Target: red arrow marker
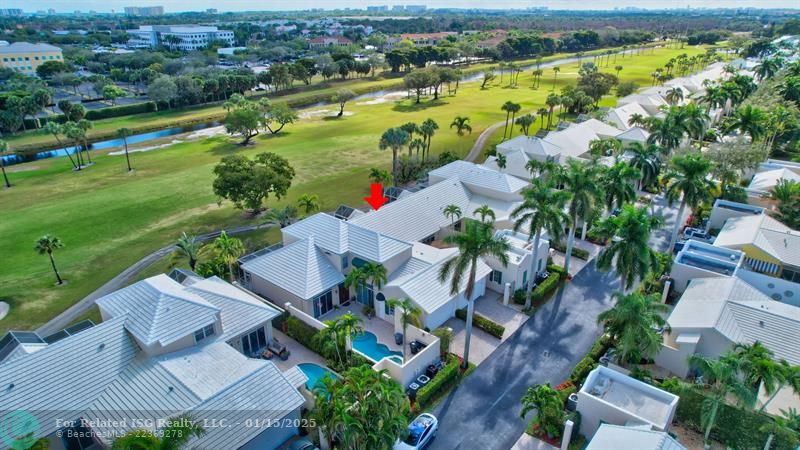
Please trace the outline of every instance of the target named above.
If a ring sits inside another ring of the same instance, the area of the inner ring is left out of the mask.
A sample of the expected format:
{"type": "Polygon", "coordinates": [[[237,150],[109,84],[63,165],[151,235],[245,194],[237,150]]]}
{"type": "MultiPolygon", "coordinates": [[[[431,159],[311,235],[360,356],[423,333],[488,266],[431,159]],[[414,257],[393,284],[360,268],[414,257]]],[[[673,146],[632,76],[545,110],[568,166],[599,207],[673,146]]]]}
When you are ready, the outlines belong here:
{"type": "Polygon", "coordinates": [[[378,210],[382,206],[388,202],[388,198],[383,196],[383,191],[382,184],[378,183],[372,183],[371,186],[371,197],[364,197],[364,199],[374,210],[378,210]]]}

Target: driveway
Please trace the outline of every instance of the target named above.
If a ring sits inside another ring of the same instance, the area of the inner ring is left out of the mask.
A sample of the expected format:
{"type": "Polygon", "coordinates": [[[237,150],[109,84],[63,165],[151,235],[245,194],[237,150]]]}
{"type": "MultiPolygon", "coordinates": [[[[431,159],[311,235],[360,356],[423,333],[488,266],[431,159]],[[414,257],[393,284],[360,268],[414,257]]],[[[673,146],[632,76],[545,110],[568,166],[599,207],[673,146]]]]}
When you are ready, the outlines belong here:
{"type": "MultiPolygon", "coordinates": [[[[527,421],[519,418],[520,400],[528,386],[547,383],[556,385],[564,381],[578,361],[582,359],[602,332],[596,321],[598,314],[612,306],[611,293],[621,288],[614,272],[599,272],[594,261],[590,261],[572,280],[558,291],[554,299],[542,307],[533,318],[526,322],[494,351],[469,377],[443,400],[434,411],[440,422],[440,432],[430,449],[490,449],[506,450],[512,448],[524,431],[527,421]]],[[[668,207],[662,197],[654,199],[653,212],[664,216],[666,226],[652,235],[651,247],[661,251],[666,249],[676,218],[676,208],[668,207]]]]}

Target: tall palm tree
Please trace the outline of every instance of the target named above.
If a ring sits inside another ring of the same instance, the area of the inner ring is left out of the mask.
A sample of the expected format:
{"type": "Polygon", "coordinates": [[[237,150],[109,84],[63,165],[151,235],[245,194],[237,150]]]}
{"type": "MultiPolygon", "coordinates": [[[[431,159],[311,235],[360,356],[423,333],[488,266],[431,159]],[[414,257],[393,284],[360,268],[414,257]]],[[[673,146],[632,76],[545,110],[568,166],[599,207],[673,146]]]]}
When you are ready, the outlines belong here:
{"type": "Polygon", "coordinates": [[[744,134],[748,134],[753,142],[761,138],[766,134],[768,117],[764,111],[751,105],[746,105],[737,109],[735,113],[730,119],[727,125],[728,130],[736,130],[744,134]]]}
{"type": "Polygon", "coordinates": [[[631,288],[637,279],[642,280],[649,273],[660,269],[656,252],[650,246],[649,240],[652,232],[663,224],[663,217],[649,215],[646,207],[635,208],[631,205],[624,205],[619,215],[608,217],[599,223],[596,228],[601,235],[611,238],[611,243],[598,254],[597,267],[601,270],[609,270],[613,265],[616,272],[626,289],[631,288]]]}
{"type": "Polygon", "coordinates": [[[764,403],[758,411],[762,412],[765,410],[783,388],[790,387],[796,395],[800,395],[800,365],[791,366],[786,360],[781,360],[779,363],[780,370],[778,378],[779,382],[778,386],[764,403]]]}
{"type": "Polygon", "coordinates": [[[407,298],[401,299],[391,298],[387,300],[387,305],[395,310],[400,309],[403,338],[403,357],[405,362],[406,356],[407,341],[406,337],[408,325],[413,325],[417,327],[421,327],[420,317],[423,311],[411,301],[411,299],[407,298]]]}
{"type": "Polygon", "coordinates": [[[58,237],[48,234],[43,236],[36,241],[34,249],[41,255],[48,255],[52,268],[56,276],[58,285],[62,285],[63,281],[60,275],[54,260],[53,253],[57,250],[64,247],[63,242],[58,237]]]}
{"type": "Polygon", "coordinates": [[[639,189],[643,189],[656,181],[661,170],[660,148],[654,144],[644,144],[637,142],[633,142],[626,148],[632,155],[629,164],[634,168],[639,170],[639,189]]]}
{"type": "Polygon", "coordinates": [[[510,139],[513,134],[513,128],[514,130],[513,123],[514,125],[516,119],[516,115],[521,109],[521,105],[517,103],[512,103],[510,108],[511,114],[511,125],[508,129],[508,139],[509,137],[510,139]]]}
{"type": "Polygon", "coordinates": [[[354,268],[345,276],[343,283],[346,288],[350,290],[353,290],[357,293],[359,289],[365,288],[367,282],[367,278],[366,274],[363,270],[363,268],[354,268]]]}
{"type": "Polygon", "coordinates": [[[213,245],[222,260],[224,261],[228,268],[230,280],[233,282],[236,278],[233,269],[233,265],[241,255],[243,255],[245,251],[242,241],[235,237],[231,237],[223,230],[218,237],[214,240],[213,245]]]}
{"type": "Polygon", "coordinates": [[[675,157],[672,161],[672,170],[667,176],[668,183],[666,191],[666,196],[671,206],[679,197],[681,201],[669,246],[667,252],[671,253],[677,240],[678,234],[683,224],[683,213],[687,204],[692,208],[697,207],[702,201],[710,201],[713,197],[711,193],[714,183],[708,177],[712,167],[712,163],[700,154],[691,153],[686,155],[675,157]]]}
{"type": "Polygon", "coordinates": [[[67,155],[74,169],[80,170],[80,168],[73,158],[69,150],[62,142],[59,136],[65,134],[65,130],[64,126],[59,124],[55,122],[48,121],[44,126],[44,130],[48,133],[54,136],[60,148],[64,148],[67,155]]]}
{"type": "Polygon", "coordinates": [[[512,211],[511,217],[515,220],[513,231],[517,232],[526,227],[528,228],[529,240],[533,239],[533,252],[526,289],[526,296],[525,309],[531,308],[531,297],[534,284],[539,272],[538,264],[541,235],[543,230],[547,231],[551,239],[559,241],[565,225],[570,220],[564,211],[564,207],[569,197],[568,193],[553,189],[552,184],[537,178],[532,180],[531,185],[521,192],[523,199],[522,203],[512,211]]]}
{"type": "Polygon", "coordinates": [[[706,392],[710,393],[703,402],[701,416],[701,426],[705,428],[704,441],[708,445],[711,431],[716,422],[719,409],[725,402],[727,398],[732,398],[742,405],[752,405],[752,393],[746,383],[741,376],[741,367],[742,363],[737,357],[730,354],[725,354],[716,359],[711,359],[696,353],[689,356],[689,363],[702,375],[707,388],[706,392]]]}
{"type": "Polygon", "coordinates": [[[628,125],[632,127],[642,127],[646,126],[647,122],[647,118],[643,115],[638,113],[633,113],[629,118],[628,125]]]}
{"type": "Polygon", "coordinates": [[[681,124],[677,123],[674,116],[667,115],[665,118],[650,117],[647,121],[646,127],[650,134],[647,139],[647,144],[657,144],[667,149],[671,150],[677,148],[680,144],[684,137],[684,129],[681,124]]]}
{"type": "Polygon", "coordinates": [[[320,207],[319,204],[319,197],[315,194],[303,193],[297,200],[298,207],[302,208],[307,215],[315,211],[318,211],[320,207]]]}
{"type": "Polygon", "coordinates": [[[183,232],[180,238],[175,242],[176,249],[185,256],[188,260],[189,265],[192,270],[195,270],[196,265],[204,245],[195,235],[187,235],[187,233],[183,232]]]}
{"type": "Polygon", "coordinates": [[[667,102],[671,105],[676,105],[684,100],[684,94],[682,89],[678,87],[673,87],[666,92],[665,98],[667,102]]]}
{"type": "Polygon", "coordinates": [[[382,151],[388,148],[392,149],[392,174],[395,186],[397,186],[397,159],[399,150],[409,143],[410,139],[410,135],[405,131],[399,128],[390,128],[384,132],[379,141],[379,147],[382,151]]]}
{"type": "Polygon", "coordinates": [[[463,116],[456,116],[451,124],[450,123],[450,128],[456,128],[458,136],[463,136],[465,131],[471,134],[473,128],[469,124],[470,120],[469,117],[463,116]]]}
{"type": "Polygon", "coordinates": [[[540,129],[545,129],[545,118],[549,116],[549,112],[547,108],[539,108],[537,111],[537,115],[540,117],[541,121],[540,129]]]}
{"type": "Polygon", "coordinates": [[[554,93],[549,93],[544,103],[548,106],[548,114],[547,129],[550,129],[552,127],[553,117],[554,108],[560,104],[562,100],[560,96],[554,93]]]}
{"type": "Polygon", "coordinates": [[[763,386],[764,390],[767,395],[772,395],[775,391],[781,382],[783,372],[781,367],[781,363],[775,360],[773,352],[765,346],[760,341],[756,341],[751,344],[738,343],[733,346],[733,353],[743,360],[743,373],[745,380],[751,388],[755,399],[758,395],[759,389],[763,386]]]}
{"type": "Polygon", "coordinates": [[[12,186],[8,178],[7,174],[5,170],[5,164],[3,161],[3,154],[7,152],[9,147],[8,143],[0,139],[0,169],[2,173],[6,187],[9,188],[12,186]]]}
{"type": "Polygon", "coordinates": [[[591,165],[574,160],[570,160],[565,170],[561,171],[557,176],[558,182],[564,186],[563,190],[572,194],[567,204],[570,217],[570,228],[566,250],[564,269],[568,273],[575,236],[575,231],[581,218],[586,222],[601,197],[600,187],[597,170],[591,165]]]}
{"type": "Polygon", "coordinates": [[[454,204],[450,204],[445,207],[442,213],[451,220],[451,228],[454,227],[455,221],[459,220],[462,216],[462,210],[458,205],[454,204]]]}
{"type": "Polygon", "coordinates": [[[381,264],[370,262],[368,262],[361,267],[364,274],[365,281],[371,285],[375,293],[381,290],[384,285],[388,282],[388,273],[386,268],[381,264]]]}
{"type": "Polygon", "coordinates": [[[558,66],[554,66],[552,69],[554,73],[554,78],[553,85],[551,90],[555,90],[555,85],[557,80],[557,76],[560,71],[560,67],[558,66]]]}
{"type": "Polygon", "coordinates": [[[656,355],[660,349],[663,341],[662,337],[655,329],[660,328],[669,328],[664,317],[669,310],[668,306],[660,302],[659,294],[646,295],[638,292],[627,294],[617,291],[612,296],[616,302],[612,308],[601,313],[597,319],[598,323],[603,325],[605,331],[615,342],[620,355],[620,363],[625,364],[638,364],[641,359],[648,359],[656,355]]]}
{"type": "Polygon", "coordinates": [[[515,103],[509,100],[504,103],[501,107],[502,111],[506,112],[506,118],[504,128],[503,140],[505,140],[507,135],[509,122],[511,115],[512,111],[515,107],[515,103]]]}
{"type": "Polygon", "coordinates": [[[627,163],[622,161],[601,172],[600,182],[604,197],[606,209],[610,211],[614,208],[621,208],[624,204],[633,202],[636,198],[636,193],[633,185],[633,181],[638,179],[640,175],[639,171],[627,163]]]}
{"type": "Polygon", "coordinates": [[[524,395],[521,399],[522,408],[519,417],[523,420],[528,413],[535,410],[537,414],[533,424],[537,426],[544,432],[555,437],[559,436],[562,430],[564,419],[564,412],[563,401],[558,391],[552,388],[549,383],[544,385],[537,385],[529,387],[524,395]]]}
{"type": "Polygon", "coordinates": [[[755,73],[759,80],[763,80],[771,78],[779,72],[783,65],[783,60],[780,58],[764,58],[754,69],[755,73]]]}
{"type": "Polygon", "coordinates": [[[157,433],[147,430],[133,430],[115,439],[111,447],[114,450],[140,450],[144,449],[153,450],[178,450],[184,447],[194,438],[198,438],[205,434],[205,429],[189,415],[181,415],[170,420],[165,428],[157,433]]]}
{"type": "Polygon", "coordinates": [[[352,338],[363,333],[364,332],[363,319],[349,312],[340,316],[337,323],[340,331],[344,336],[345,346],[349,351],[351,348],[352,338]]]}
{"type": "Polygon", "coordinates": [[[447,244],[458,246],[459,254],[442,265],[439,274],[439,282],[444,282],[451,276],[451,295],[458,296],[465,277],[466,277],[466,285],[464,291],[464,297],[467,303],[466,337],[462,369],[467,370],[469,362],[469,353],[474,305],[473,293],[476,281],[479,257],[491,256],[497,259],[505,267],[509,261],[507,253],[510,249],[510,245],[506,239],[501,237],[494,237],[493,225],[470,220],[465,223],[464,232],[447,236],[444,240],[447,244]]]}
{"type": "Polygon", "coordinates": [[[430,150],[432,137],[439,128],[438,124],[434,119],[429,118],[424,120],[420,126],[420,130],[424,138],[426,144],[425,149],[423,152],[422,159],[424,160],[427,153],[429,156],[430,150]]]}
{"type": "Polygon", "coordinates": [[[133,170],[131,166],[128,149],[128,143],[127,139],[132,133],[131,129],[125,128],[121,128],[117,130],[118,136],[123,139],[124,149],[126,160],[128,173],[133,170]]]}
{"type": "Polygon", "coordinates": [[[530,114],[525,114],[516,119],[516,124],[520,126],[520,131],[526,136],[528,136],[530,127],[535,121],[535,117],[530,114]]]}
{"type": "Polygon", "coordinates": [[[484,204],[480,206],[473,211],[473,215],[479,215],[482,223],[487,223],[487,217],[490,219],[488,223],[493,223],[496,218],[494,211],[489,206],[484,204]]]}

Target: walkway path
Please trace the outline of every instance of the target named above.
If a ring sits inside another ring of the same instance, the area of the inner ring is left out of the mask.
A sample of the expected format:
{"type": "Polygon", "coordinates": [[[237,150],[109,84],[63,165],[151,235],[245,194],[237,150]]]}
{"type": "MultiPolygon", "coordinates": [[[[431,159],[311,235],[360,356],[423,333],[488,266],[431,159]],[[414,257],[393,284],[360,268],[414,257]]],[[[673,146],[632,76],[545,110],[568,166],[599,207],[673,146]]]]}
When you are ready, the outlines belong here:
{"type": "MultiPolygon", "coordinates": [[[[567,284],[556,293],[555,298],[540,309],[535,316],[526,322],[479,366],[462,384],[442,401],[433,412],[439,419],[440,430],[430,449],[465,449],[506,450],[513,447],[524,430],[528,421],[519,418],[520,399],[530,385],[549,383],[554,386],[564,381],[578,361],[582,359],[602,332],[596,321],[598,314],[612,306],[611,294],[621,286],[614,272],[602,272],[597,269],[595,261],[591,261],[567,284]]],[[[676,216],[676,208],[668,207],[661,196],[654,203],[654,212],[665,216],[665,226],[651,238],[652,249],[665,250],[676,216]]]]}
{"type": "Polygon", "coordinates": [[[474,162],[482,153],[485,145],[488,140],[494,132],[500,127],[505,125],[505,120],[491,125],[487,128],[481,133],[468,154],[464,159],[470,162],[474,162]]]}
{"type": "MultiPolygon", "coordinates": [[[[175,250],[175,244],[163,247],[144,257],[66,310],[36,330],[36,332],[43,336],[54,333],[68,326],[92,307],[96,300],[125,286],[132,279],[149,266],[175,250]]],[[[239,227],[226,230],[229,236],[272,227],[272,223],[239,227]]],[[[218,237],[222,230],[198,235],[198,239],[204,241],[218,237]]]]}

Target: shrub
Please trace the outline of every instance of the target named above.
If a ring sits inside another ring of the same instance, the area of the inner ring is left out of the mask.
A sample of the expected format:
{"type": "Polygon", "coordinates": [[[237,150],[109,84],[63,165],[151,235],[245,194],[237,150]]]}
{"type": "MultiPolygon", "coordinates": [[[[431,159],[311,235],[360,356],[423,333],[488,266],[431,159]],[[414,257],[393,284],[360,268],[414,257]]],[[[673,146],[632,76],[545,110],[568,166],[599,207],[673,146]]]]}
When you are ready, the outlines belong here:
{"type": "Polygon", "coordinates": [[[603,336],[595,342],[590,350],[587,354],[574,368],[568,379],[568,381],[577,386],[581,384],[592,370],[599,365],[598,361],[606,352],[611,346],[612,342],[608,337],[603,336]]]}
{"type": "Polygon", "coordinates": [[[532,293],[532,302],[536,302],[541,300],[545,298],[555,290],[559,285],[562,280],[560,276],[550,276],[535,287],[532,293]]]}
{"type": "Polygon", "coordinates": [[[424,386],[417,391],[416,402],[424,407],[428,406],[431,401],[435,399],[438,394],[448,389],[456,383],[460,377],[459,368],[460,360],[455,357],[450,357],[446,365],[424,386]]]}
{"type": "Polygon", "coordinates": [[[563,279],[567,277],[567,273],[563,266],[561,266],[554,264],[548,264],[547,268],[548,272],[558,274],[559,278],[563,279]]]}
{"type": "Polygon", "coordinates": [[[319,354],[322,354],[322,350],[314,338],[318,334],[318,330],[311,326],[292,316],[286,318],[287,328],[286,334],[306,347],[319,354]]]}
{"type": "Polygon", "coordinates": [[[87,111],[86,115],[86,119],[95,120],[111,118],[129,115],[138,114],[156,111],[156,104],[151,101],[147,102],[139,103],[134,104],[110,107],[87,111]]]}
{"type": "MultiPolygon", "coordinates": [[[[505,330],[504,326],[500,325],[493,321],[478,313],[473,313],[473,323],[477,328],[481,329],[494,336],[501,339],[505,330]]],[[[467,316],[466,308],[463,308],[456,311],[456,317],[462,320],[466,320],[467,316]]]]}
{"type": "Polygon", "coordinates": [[[526,296],[526,290],[521,288],[516,290],[513,295],[513,302],[516,304],[520,305],[524,305],[525,304],[526,296]]]}
{"type": "MultiPolygon", "coordinates": [[[[589,252],[587,250],[580,248],[574,245],[571,252],[572,256],[585,260],[588,260],[589,256],[589,252]]],[[[550,247],[562,253],[566,253],[566,245],[561,242],[551,242],[550,247]]]]}
{"type": "Polygon", "coordinates": [[[288,312],[287,311],[283,311],[283,312],[272,320],[272,326],[274,329],[283,330],[283,326],[287,321],[289,317],[290,317],[288,312]]]}

